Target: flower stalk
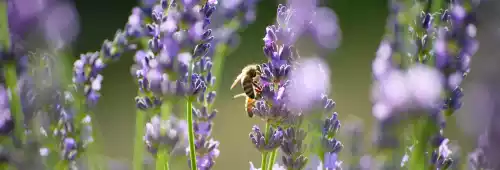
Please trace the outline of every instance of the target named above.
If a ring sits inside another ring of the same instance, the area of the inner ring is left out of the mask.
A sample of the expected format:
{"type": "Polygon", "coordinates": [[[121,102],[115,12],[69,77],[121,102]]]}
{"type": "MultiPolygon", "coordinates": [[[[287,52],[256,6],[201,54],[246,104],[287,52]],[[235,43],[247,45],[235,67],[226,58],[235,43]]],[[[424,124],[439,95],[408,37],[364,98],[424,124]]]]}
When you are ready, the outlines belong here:
{"type": "Polygon", "coordinates": [[[7,86],[10,91],[11,98],[10,101],[10,108],[15,122],[15,126],[14,130],[16,139],[20,141],[14,141],[15,146],[16,145],[20,144],[22,146],[25,140],[24,127],[24,114],[23,116],[21,101],[19,95],[17,91],[17,78],[16,67],[15,63],[11,62],[8,62],[4,67],[5,71],[6,83],[7,86]],[[17,143],[20,142],[22,143],[17,143]]]}
{"type": "Polygon", "coordinates": [[[423,154],[428,152],[429,148],[429,142],[431,138],[432,135],[436,133],[437,129],[436,122],[430,119],[420,118],[422,119],[417,120],[415,124],[415,137],[413,147],[411,151],[411,157],[410,155],[409,165],[410,169],[426,169],[427,167],[426,158],[426,154],[423,154]]]}
{"type": "MultiPolygon", "coordinates": [[[[267,168],[268,162],[269,156],[268,158],[269,152],[267,151],[263,151],[261,154],[261,164],[262,170],[268,170],[267,168]]],[[[270,123],[268,122],[266,122],[264,134],[265,134],[265,141],[267,144],[271,135],[269,131],[270,125],[270,123]]],[[[276,148],[275,150],[277,150],[276,148]]]]}
{"type": "Polygon", "coordinates": [[[146,112],[140,109],[137,109],[136,112],[135,133],[134,149],[133,162],[133,169],[136,170],[142,170],[143,168],[144,147],[143,137],[145,120],[146,116],[146,112]]]}
{"type": "MultiPolygon", "coordinates": [[[[193,125],[193,114],[192,110],[194,98],[189,96],[186,102],[186,115],[188,126],[188,130],[189,150],[190,166],[192,170],[197,170],[196,158],[195,141],[195,137],[193,125]]],[[[191,75],[191,69],[189,70],[190,74],[188,75],[191,75]]]]}
{"type": "Polygon", "coordinates": [[[276,160],[278,149],[276,149],[272,151],[270,156],[269,159],[270,159],[268,164],[267,165],[268,170],[272,170],[272,168],[274,165],[276,160]]]}

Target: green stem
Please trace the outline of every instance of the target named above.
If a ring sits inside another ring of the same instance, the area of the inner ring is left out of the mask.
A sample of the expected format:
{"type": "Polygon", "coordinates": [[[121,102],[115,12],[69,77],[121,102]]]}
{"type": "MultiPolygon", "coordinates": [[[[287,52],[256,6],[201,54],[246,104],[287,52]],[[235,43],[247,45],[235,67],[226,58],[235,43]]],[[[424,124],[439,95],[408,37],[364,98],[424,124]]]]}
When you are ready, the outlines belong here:
{"type": "Polygon", "coordinates": [[[168,154],[164,148],[161,148],[157,154],[156,161],[156,170],[169,170],[168,155],[168,154]]]}
{"type": "Polygon", "coordinates": [[[212,87],[214,88],[210,90],[220,91],[219,90],[222,79],[222,71],[224,67],[224,63],[226,55],[227,48],[228,48],[226,44],[222,43],[220,43],[216,46],[213,62],[215,64],[212,71],[214,76],[216,77],[216,79],[215,83],[212,87]]]}
{"type": "MultiPolygon", "coordinates": [[[[276,149],[274,149],[271,153],[269,157],[269,162],[268,160],[267,166],[266,164],[268,170],[272,170],[274,164],[276,160],[278,149],[277,147],[276,149]]],[[[270,133],[269,135],[267,135],[269,139],[271,135],[270,133]]],[[[272,126],[271,124],[270,126],[272,126]]]]}
{"type": "Polygon", "coordinates": [[[278,149],[276,149],[272,151],[269,159],[270,159],[268,163],[267,168],[268,170],[272,170],[274,164],[276,160],[277,154],[278,149]]]}
{"type": "MultiPolygon", "coordinates": [[[[195,137],[193,123],[193,119],[192,106],[194,99],[194,97],[190,94],[188,94],[188,96],[186,104],[186,116],[188,127],[188,132],[189,150],[190,166],[192,170],[197,170],[196,158],[195,137]]],[[[195,61],[194,57],[189,65],[188,70],[188,81],[187,83],[191,89],[195,87],[191,87],[191,81],[193,73],[193,68],[195,61]]]]}
{"type": "Polygon", "coordinates": [[[133,158],[133,170],[142,170],[143,168],[143,159],[144,147],[143,143],[144,127],[146,113],[143,111],[139,109],[137,109],[136,114],[135,133],[134,153],[133,158]]]}
{"type": "Polygon", "coordinates": [[[434,134],[437,128],[435,122],[429,119],[421,119],[417,121],[416,125],[416,129],[414,129],[416,138],[414,140],[415,144],[409,161],[409,168],[412,169],[426,169],[426,157],[425,159],[426,154],[425,154],[428,150],[428,143],[432,134],[434,134]]]}
{"type": "MultiPolygon", "coordinates": [[[[266,166],[267,165],[269,152],[265,151],[262,152],[261,168],[263,168],[260,170],[268,170],[266,166]]],[[[267,144],[270,135],[269,132],[270,134],[269,128],[270,130],[270,123],[268,122],[266,122],[265,129],[265,134],[264,132],[265,137],[265,141],[267,144]]]]}
{"type": "Polygon", "coordinates": [[[20,98],[16,90],[17,88],[17,78],[16,67],[15,63],[11,62],[10,62],[5,65],[5,77],[7,86],[10,91],[11,95],[10,105],[11,113],[13,116],[15,123],[15,127],[14,131],[17,138],[21,143],[25,141],[24,139],[25,137],[23,130],[24,132],[24,116],[22,111],[22,107],[21,103],[20,98]]]}
{"type": "Polygon", "coordinates": [[[195,141],[195,137],[193,125],[192,105],[193,101],[193,97],[189,96],[187,101],[186,108],[186,114],[188,126],[189,140],[189,147],[190,165],[192,170],[197,170],[196,160],[195,141]]]}
{"type": "Polygon", "coordinates": [[[6,0],[3,0],[1,1],[0,2],[0,42],[4,49],[10,50],[10,34],[8,26],[8,17],[7,13],[8,5],[6,0]]]}

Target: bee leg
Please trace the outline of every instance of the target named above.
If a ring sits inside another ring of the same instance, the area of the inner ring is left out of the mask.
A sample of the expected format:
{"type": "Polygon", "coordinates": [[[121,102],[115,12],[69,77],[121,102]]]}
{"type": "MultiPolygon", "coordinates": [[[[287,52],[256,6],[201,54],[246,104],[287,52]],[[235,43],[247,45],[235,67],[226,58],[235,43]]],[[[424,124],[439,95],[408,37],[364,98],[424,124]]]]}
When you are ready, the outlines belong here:
{"type": "Polygon", "coordinates": [[[238,94],[234,96],[233,97],[233,98],[246,97],[246,94],[245,93],[242,93],[238,94]]]}
{"type": "Polygon", "coordinates": [[[248,117],[252,118],[254,114],[253,113],[253,109],[252,111],[254,104],[255,100],[247,97],[247,102],[246,100],[245,106],[248,117]]]}

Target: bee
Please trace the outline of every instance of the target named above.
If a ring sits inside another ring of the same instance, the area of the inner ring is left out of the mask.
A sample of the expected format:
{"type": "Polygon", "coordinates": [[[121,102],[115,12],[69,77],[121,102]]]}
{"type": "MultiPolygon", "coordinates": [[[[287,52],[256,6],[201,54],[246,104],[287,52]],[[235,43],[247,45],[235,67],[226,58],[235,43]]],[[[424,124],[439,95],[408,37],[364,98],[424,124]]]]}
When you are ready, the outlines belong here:
{"type": "Polygon", "coordinates": [[[259,84],[260,80],[260,76],[262,72],[261,70],[261,66],[257,64],[253,64],[247,66],[243,68],[241,74],[238,75],[231,87],[231,89],[233,89],[239,81],[244,91],[244,93],[238,94],[233,97],[235,98],[242,97],[246,97],[246,99],[245,108],[249,117],[253,117],[252,109],[255,102],[255,101],[261,97],[262,88],[259,84]]]}

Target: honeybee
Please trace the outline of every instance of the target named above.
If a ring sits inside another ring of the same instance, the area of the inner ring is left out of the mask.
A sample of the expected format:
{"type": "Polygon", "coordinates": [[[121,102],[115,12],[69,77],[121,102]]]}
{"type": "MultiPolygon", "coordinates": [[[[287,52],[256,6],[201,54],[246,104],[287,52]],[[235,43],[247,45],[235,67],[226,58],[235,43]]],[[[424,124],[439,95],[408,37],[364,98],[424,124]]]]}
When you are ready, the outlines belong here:
{"type": "Polygon", "coordinates": [[[246,97],[245,109],[249,117],[253,117],[252,109],[256,99],[260,98],[262,90],[259,84],[258,84],[260,80],[260,76],[262,72],[261,70],[261,66],[257,64],[253,64],[247,66],[243,68],[241,74],[239,74],[233,83],[231,87],[231,89],[233,89],[239,81],[244,91],[244,93],[238,94],[233,97],[235,98],[242,97],[246,97]]]}

